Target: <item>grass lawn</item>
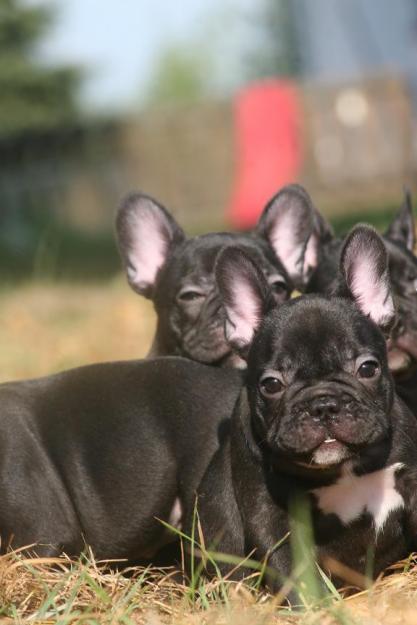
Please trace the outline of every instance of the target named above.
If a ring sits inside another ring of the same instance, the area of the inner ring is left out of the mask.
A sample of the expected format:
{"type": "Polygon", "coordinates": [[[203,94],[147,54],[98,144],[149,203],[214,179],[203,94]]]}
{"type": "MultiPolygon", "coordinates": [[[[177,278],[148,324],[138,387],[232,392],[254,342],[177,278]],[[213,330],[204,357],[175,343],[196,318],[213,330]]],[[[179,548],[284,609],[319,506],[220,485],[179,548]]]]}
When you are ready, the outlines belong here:
{"type": "Polygon", "coordinates": [[[99,361],[140,358],[144,356],[149,349],[154,329],[154,315],[151,303],[134,294],[121,275],[106,283],[70,284],[41,282],[22,284],[13,289],[7,288],[0,290],[0,381],[44,375],[68,368],[99,361]]]}

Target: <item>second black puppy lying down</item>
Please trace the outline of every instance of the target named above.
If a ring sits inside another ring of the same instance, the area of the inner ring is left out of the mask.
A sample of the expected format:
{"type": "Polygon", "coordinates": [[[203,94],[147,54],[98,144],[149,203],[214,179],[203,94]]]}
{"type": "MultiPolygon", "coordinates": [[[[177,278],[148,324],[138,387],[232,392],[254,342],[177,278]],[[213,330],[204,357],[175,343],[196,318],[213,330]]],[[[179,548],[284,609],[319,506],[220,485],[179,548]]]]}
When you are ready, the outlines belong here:
{"type": "MultiPolygon", "coordinates": [[[[373,229],[362,225],[354,229],[347,238],[341,256],[340,266],[343,297],[306,295],[276,307],[271,297],[269,286],[258,269],[243,251],[233,247],[225,250],[219,258],[216,273],[227,313],[226,332],[229,341],[247,361],[246,383],[232,417],[231,434],[214,457],[198,490],[198,510],[205,543],[219,552],[268,560],[269,565],[285,577],[291,574],[292,564],[289,541],[275,548],[290,528],[289,510],[293,498],[301,496],[311,504],[314,534],[319,559],[325,563],[327,555],[360,572],[365,572],[367,556],[374,549],[374,575],[417,547],[417,422],[396,394],[388,367],[385,339],[381,330],[393,323],[394,307],[389,282],[386,251],[383,242],[373,229]]],[[[273,575],[268,582],[276,590],[281,584],[273,575]]]]}
{"type": "Polygon", "coordinates": [[[150,197],[137,193],[130,194],[120,205],[116,222],[119,247],[130,285],[138,293],[152,299],[157,316],[157,326],[150,356],[179,355],[207,364],[241,366],[242,362],[232,351],[224,336],[221,303],[214,276],[215,261],[220,249],[232,244],[242,246],[257,263],[271,287],[278,302],[288,299],[294,287],[309,275],[309,264],[317,264],[306,247],[314,225],[314,212],[311,201],[306,191],[298,185],[288,185],[272,198],[264,210],[254,231],[249,233],[214,233],[188,238],[167,210],[150,197]]]}
{"type": "Polygon", "coordinates": [[[173,539],[158,519],[177,525],[181,523],[182,508],[192,505],[193,495],[211,457],[221,441],[241,386],[239,372],[204,366],[179,357],[143,361],[119,362],[87,366],[39,379],[0,385],[0,527],[1,551],[36,544],[30,551],[40,555],[79,554],[87,543],[98,558],[135,560],[150,557],[165,543],[173,539]]]}

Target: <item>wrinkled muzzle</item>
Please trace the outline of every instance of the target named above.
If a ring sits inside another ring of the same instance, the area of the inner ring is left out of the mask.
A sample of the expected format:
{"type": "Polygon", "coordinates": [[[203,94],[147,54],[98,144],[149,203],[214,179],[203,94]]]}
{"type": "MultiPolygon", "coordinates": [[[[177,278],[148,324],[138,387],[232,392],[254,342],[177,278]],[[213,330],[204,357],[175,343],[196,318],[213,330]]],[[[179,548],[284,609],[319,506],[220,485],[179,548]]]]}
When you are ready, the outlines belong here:
{"type": "Polygon", "coordinates": [[[288,458],[293,458],[295,462],[300,461],[313,464],[324,465],[338,463],[352,456],[361,449],[383,437],[385,433],[386,416],[384,410],[376,405],[369,396],[358,395],[356,389],[340,384],[321,384],[306,389],[297,395],[285,408],[285,412],[276,429],[272,427],[268,436],[268,443],[272,445],[276,444],[281,452],[288,458]]]}

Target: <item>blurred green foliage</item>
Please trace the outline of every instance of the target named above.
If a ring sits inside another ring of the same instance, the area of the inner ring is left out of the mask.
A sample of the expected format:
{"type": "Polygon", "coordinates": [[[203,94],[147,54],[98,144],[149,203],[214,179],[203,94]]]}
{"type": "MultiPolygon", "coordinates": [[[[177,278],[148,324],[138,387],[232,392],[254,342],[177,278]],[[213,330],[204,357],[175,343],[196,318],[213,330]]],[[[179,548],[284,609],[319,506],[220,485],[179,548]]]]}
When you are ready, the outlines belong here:
{"type": "Polygon", "coordinates": [[[171,44],[164,49],[159,57],[151,80],[148,86],[147,105],[160,104],[187,104],[197,101],[205,95],[208,87],[207,75],[209,62],[203,53],[196,50],[190,50],[190,46],[178,44],[171,44]]]}
{"type": "Polygon", "coordinates": [[[90,281],[106,281],[121,270],[121,264],[114,237],[112,232],[85,232],[68,226],[40,211],[39,213],[30,213],[25,223],[27,234],[25,245],[6,245],[4,241],[0,241],[0,271],[1,281],[0,288],[20,282],[44,280],[49,281],[83,282],[90,281]]]}
{"type": "Polygon", "coordinates": [[[337,236],[344,236],[356,223],[368,223],[374,226],[380,233],[384,233],[387,229],[393,217],[400,208],[400,204],[395,206],[391,204],[386,205],[372,206],[369,210],[365,210],[360,212],[355,211],[349,211],[347,206],[345,213],[332,217],[330,220],[337,236]]]}
{"type": "Polygon", "coordinates": [[[36,47],[52,22],[53,14],[51,7],[44,5],[29,5],[19,0],[0,0],[0,137],[9,137],[29,130],[48,129],[57,127],[65,123],[73,122],[77,117],[76,96],[81,77],[80,71],[73,67],[64,67],[54,68],[44,67],[35,60],[36,47]]]}
{"type": "MultiPolygon", "coordinates": [[[[0,287],[6,283],[13,283],[17,280],[28,280],[37,279],[76,281],[105,281],[121,271],[121,263],[112,232],[85,232],[73,229],[53,218],[49,212],[40,210],[30,213],[25,223],[26,232],[24,245],[6,246],[0,236],[0,272],[1,282],[0,287]]],[[[355,223],[362,222],[372,223],[380,232],[384,232],[399,207],[386,205],[377,210],[373,207],[368,211],[363,211],[359,214],[355,212],[330,219],[337,235],[344,235],[355,223]]],[[[226,224],[218,224],[218,231],[224,230],[226,224]]],[[[197,232],[187,232],[190,236],[201,233],[201,229],[197,232]]],[[[19,223],[19,236],[22,236],[22,225],[19,223]]]]}

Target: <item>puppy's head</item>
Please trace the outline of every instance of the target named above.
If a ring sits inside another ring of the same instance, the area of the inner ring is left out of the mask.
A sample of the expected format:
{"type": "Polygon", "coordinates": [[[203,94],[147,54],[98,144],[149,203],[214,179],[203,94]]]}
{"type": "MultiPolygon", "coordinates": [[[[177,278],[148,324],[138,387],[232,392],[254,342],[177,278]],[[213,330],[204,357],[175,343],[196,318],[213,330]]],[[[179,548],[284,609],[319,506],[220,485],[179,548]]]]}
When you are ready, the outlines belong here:
{"type": "Polygon", "coordinates": [[[215,261],[220,251],[231,245],[239,245],[259,267],[263,277],[269,286],[274,300],[279,303],[289,298],[294,285],[304,282],[309,270],[306,252],[307,243],[313,227],[311,199],[299,185],[291,185],[282,189],[266,206],[254,232],[243,234],[218,233],[188,238],[167,210],[150,197],[137,193],[128,196],[119,207],[116,223],[119,247],[130,285],[138,293],[153,300],[157,315],[156,354],[178,354],[204,363],[241,365],[242,361],[234,355],[224,335],[224,314],[214,276],[215,261]]]}
{"type": "Polygon", "coordinates": [[[274,458],[293,468],[314,471],[338,468],[348,460],[359,463],[372,459],[389,441],[393,386],[387,363],[386,344],[381,329],[386,330],[394,319],[394,306],[389,282],[387,254],[383,242],[372,228],[359,225],[347,237],[341,257],[340,271],[344,284],[344,292],[341,296],[327,297],[316,295],[307,295],[276,306],[267,283],[259,270],[241,249],[229,248],[218,259],[216,274],[227,314],[225,330],[228,340],[248,362],[247,385],[251,416],[251,435],[259,448],[265,450],[274,458]]]}

